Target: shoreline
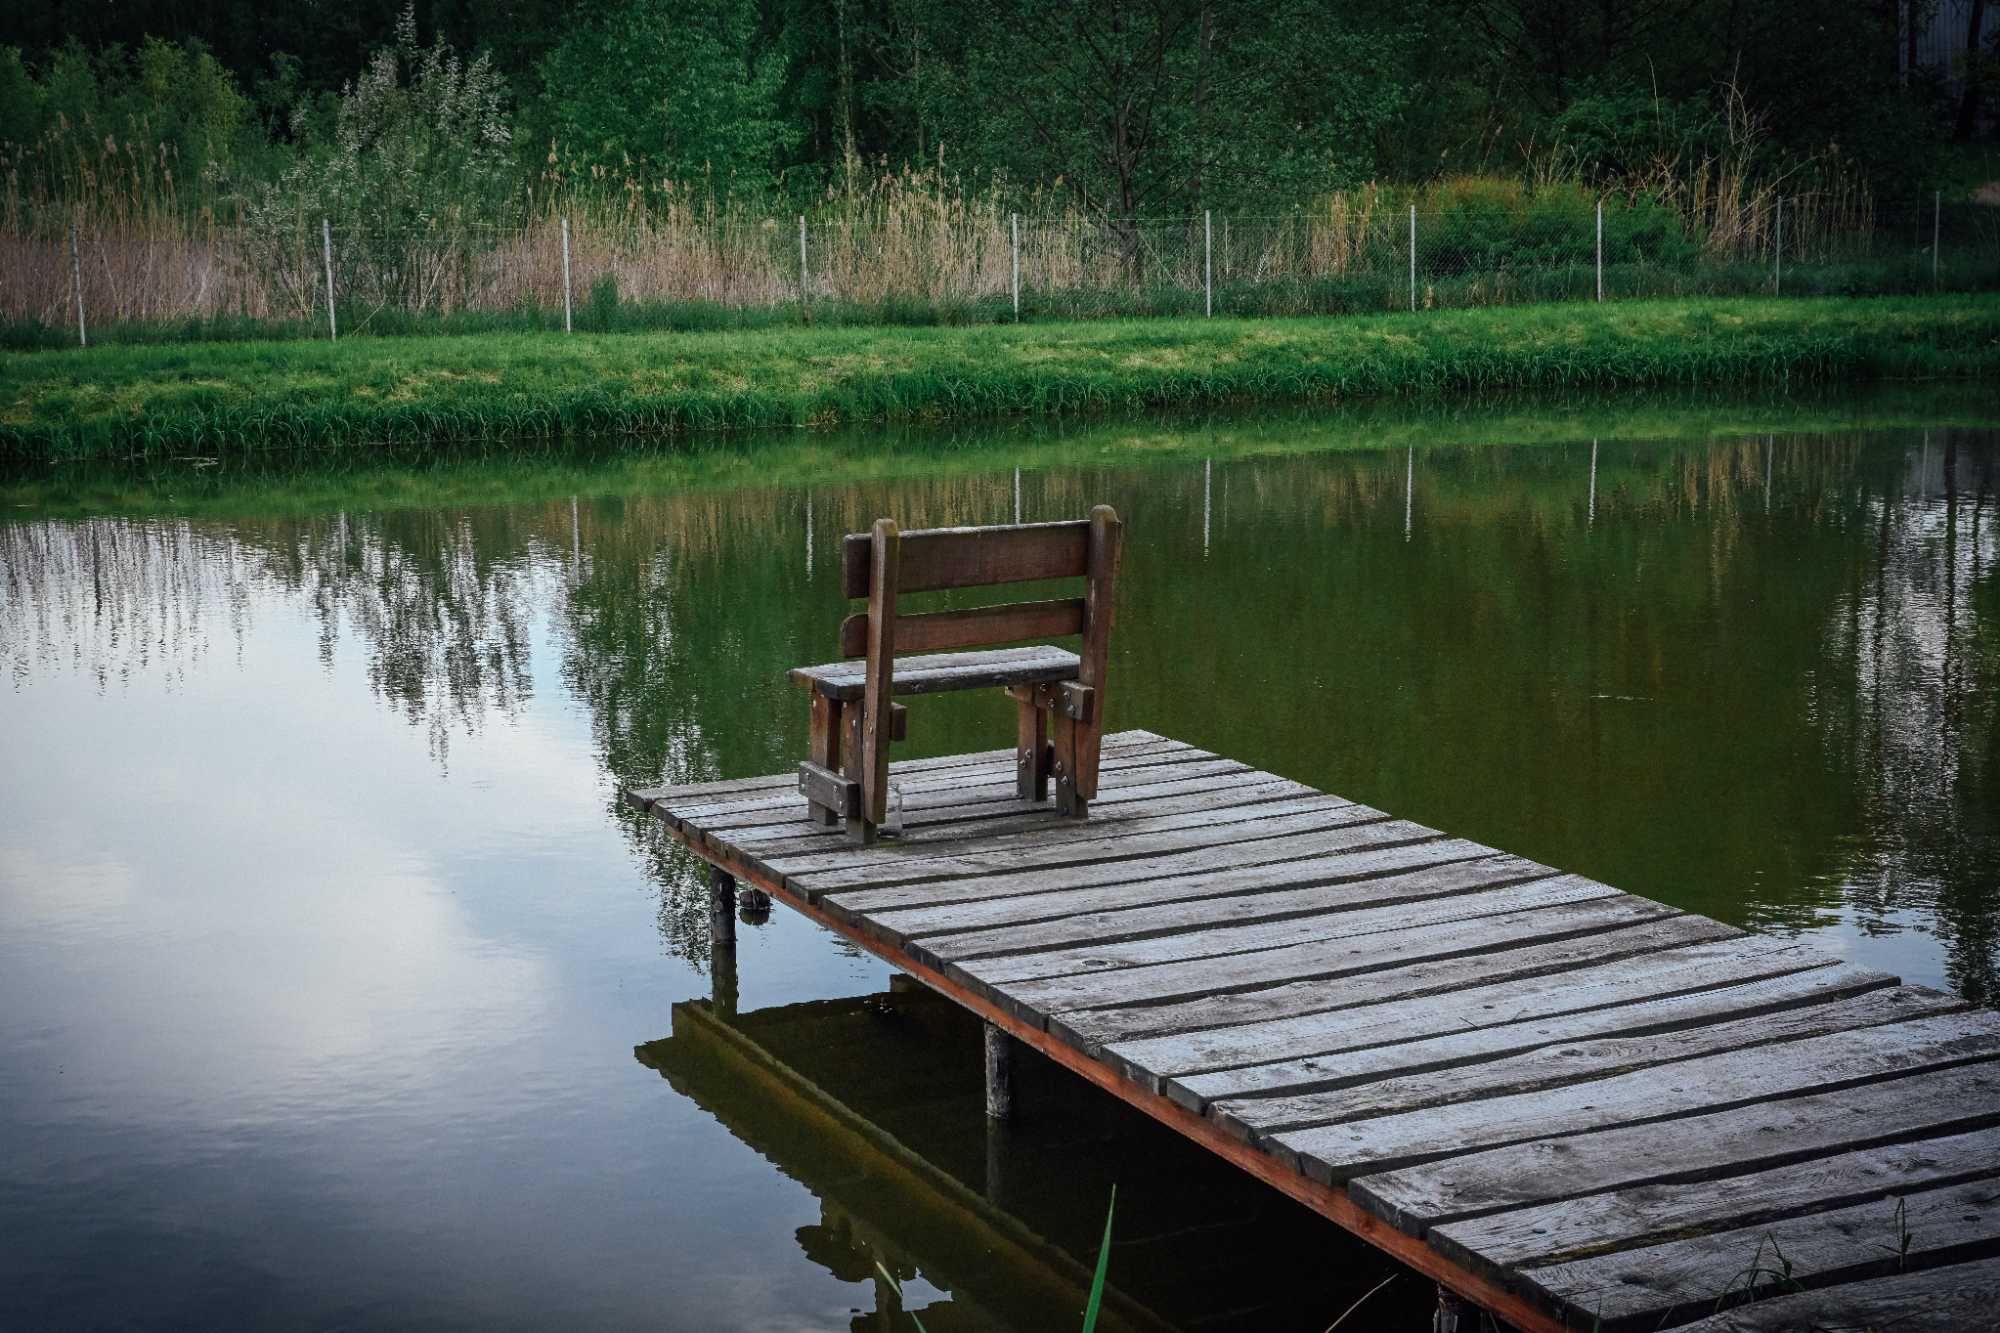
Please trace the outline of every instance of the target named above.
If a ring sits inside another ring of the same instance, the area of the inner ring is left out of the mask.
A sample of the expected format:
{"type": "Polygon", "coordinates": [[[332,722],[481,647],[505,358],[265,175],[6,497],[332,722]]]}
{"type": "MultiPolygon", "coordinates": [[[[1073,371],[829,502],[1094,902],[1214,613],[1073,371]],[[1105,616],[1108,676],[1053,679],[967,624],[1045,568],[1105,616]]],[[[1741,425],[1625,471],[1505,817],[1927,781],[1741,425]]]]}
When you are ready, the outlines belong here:
{"type": "Polygon", "coordinates": [[[1119,414],[1386,403],[1437,404],[1490,395],[1851,387],[1901,381],[1976,381],[2000,374],[2000,296],[1685,300],[1439,311],[1412,315],[1270,320],[1156,320],[921,329],[881,327],[686,334],[514,335],[104,347],[0,356],[0,458],[18,467],[72,460],[330,450],[353,446],[502,446],[624,436],[659,444],[746,430],[1096,419],[1119,414]]]}
{"type": "Polygon", "coordinates": [[[236,455],[72,458],[0,472],[0,510],[17,519],[170,513],[193,517],[448,505],[472,508],[540,501],[717,491],[865,486],[921,477],[1075,468],[1170,468],[1196,463],[1414,449],[1420,453],[1478,447],[1673,446],[1803,432],[1857,434],[1922,427],[2000,428],[2000,405],[1975,381],[1875,386],[1853,391],[1694,392],[1526,397],[1463,401],[1362,401],[1336,407],[1031,419],[706,435],[689,440],[550,440],[523,447],[343,447],[247,452],[236,455]]]}

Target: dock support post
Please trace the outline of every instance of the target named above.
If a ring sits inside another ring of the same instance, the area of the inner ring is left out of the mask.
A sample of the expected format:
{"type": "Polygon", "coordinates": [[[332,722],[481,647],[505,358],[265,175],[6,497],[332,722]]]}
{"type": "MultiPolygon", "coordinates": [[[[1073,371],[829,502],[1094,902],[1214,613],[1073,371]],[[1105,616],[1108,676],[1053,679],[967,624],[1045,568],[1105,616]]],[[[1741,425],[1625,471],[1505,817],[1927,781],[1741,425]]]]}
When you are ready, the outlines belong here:
{"type": "Polygon", "coordinates": [[[1433,1319],[1433,1333],[1475,1333],[1478,1321],[1476,1309],[1440,1283],[1437,1287],[1438,1302],[1433,1319]]]}
{"type": "Polygon", "coordinates": [[[990,1118],[986,1120],[984,1198],[995,1207],[1003,1207],[1005,1183],[1005,1161],[1008,1149],[1010,1130],[1007,1122],[990,1118]]]}
{"type": "Polygon", "coordinates": [[[1012,1082],[1011,1073],[1012,1039],[1005,1031],[988,1022],[984,1027],[985,1104],[987,1118],[992,1121],[1006,1122],[1012,1119],[1012,1082]]]}
{"type": "Polygon", "coordinates": [[[713,1009],[720,1017],[733,1018],[737,1011],[738,987],[735,924],[736,882],[732,875],[718,866],[710,866],[710,957],[713,1009]]]}
{"type": "Polygon", "coordinates": [[[711,948],[726,944],[733,946],[735,939],[736,880],[730,873],[719,866],[710,866],[710,900],[711,948]]]}

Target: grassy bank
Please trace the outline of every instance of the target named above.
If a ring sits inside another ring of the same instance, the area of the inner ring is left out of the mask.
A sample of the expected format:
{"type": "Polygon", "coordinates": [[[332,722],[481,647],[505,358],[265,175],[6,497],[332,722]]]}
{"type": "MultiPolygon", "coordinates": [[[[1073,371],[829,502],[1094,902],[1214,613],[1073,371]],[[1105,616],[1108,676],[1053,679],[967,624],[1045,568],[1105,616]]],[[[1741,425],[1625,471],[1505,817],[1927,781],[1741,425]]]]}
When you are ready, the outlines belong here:
{"type": "Polygon", "coordinates": [[[486,447],[268,450],[217,461],[166,456],[83,460],[0,478],[0,519],[175,513],[212,519],[419,507],[468,507],[772,488],[867,486],[946,476],[995,476],[1005,488],[1010,470],[1172,468],[1315,453],[1454,449],[1472,446],[1555,448],[1638,443],[1666,445],[1924,428],[2000,426],[2000,402],[1981,384],[1884,386],[1855,393],[1719,394],[1700,392],[1557,396],[1538,399],[1389,401],[1234,412],[966,422],[942,426],[859,427],[769,435],[715,434],[688,440],[559,441],[486,447]]]}
{"type": "Polygon", "coordinates": [[[1935,378],[1979,379],[2000,373],[2000,300],[1989,296],[1819,300],[1707,300],[1461,311],[1323,321],[1187,320],[960,329],[794,329],[752,333],[551,337],[529,335],[105,348],[0,357],[0,453],[17,461],[140,454],[202,454],[363,444],[452,445],[603,435],[675,436],[727,428],[821,427],[863,421],[939,421],[1000,415],[1060,416],[1243,403],[1320,403],[1469,394],[1737,385],[1792,386],[1935,378]]]}

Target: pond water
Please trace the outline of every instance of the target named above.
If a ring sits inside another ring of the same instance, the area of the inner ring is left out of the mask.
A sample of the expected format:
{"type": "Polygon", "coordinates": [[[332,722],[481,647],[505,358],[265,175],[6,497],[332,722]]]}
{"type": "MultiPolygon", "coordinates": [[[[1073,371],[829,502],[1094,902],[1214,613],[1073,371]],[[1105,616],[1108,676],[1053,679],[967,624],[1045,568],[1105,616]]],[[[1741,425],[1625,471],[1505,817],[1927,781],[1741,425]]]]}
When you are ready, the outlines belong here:
{"type": "MultiPolygon", "coordinates": [[[[1663,441],[1603,431],[1583,412],[1321,436],[1309,420],[1181,429],[1140,423],[1010,445],[1004,430],[960,445],[753,444],[708,460],[455,462],[300,475],[193,472],[17,484],[0,555],[0,1326],[903,1328],[1073,1328],[1114,1182],[1111,1327],[1322,1329],[1393,1266],[1050,1067],[1024,1071],[1021,1124],[990,1139],[979,1107],[977,1027],[787,912],[739,928],[737,1019],[711,1012],[704,894],[693,865],[617,801],[619,787],[786,770],[804,753],[805,712],[783,669],[832,656],[839,535],[887,513],[909,526],[1073,517],[1107,500],[1130,528],[1111,678],[1111,726],[1143,726],[1502,848],[1991,1003],[2000,967],[2000,438],[1954,414],[1837,412],[1735,429],[1707,418],[1663,441]]],[[[913,707],[912,755],[1008,744],[1012,712],[965,697],[913,707]]],[[[1368,1308],[1413,1327],[1430,1292],[1407,1275],[1368,1308]]]]}

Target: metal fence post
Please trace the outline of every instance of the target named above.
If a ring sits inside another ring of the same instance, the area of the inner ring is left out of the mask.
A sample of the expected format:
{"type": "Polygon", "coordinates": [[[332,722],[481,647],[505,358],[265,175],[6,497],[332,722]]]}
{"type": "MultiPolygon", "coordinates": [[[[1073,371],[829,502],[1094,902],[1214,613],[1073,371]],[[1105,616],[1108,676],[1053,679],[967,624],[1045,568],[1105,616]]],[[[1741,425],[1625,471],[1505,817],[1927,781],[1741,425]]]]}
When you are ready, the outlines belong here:
{"type": "Polygon", "coordinates": [[[1417,226],[1415,206],[1413,202],[1409,208],[1409,306],[1412,313],[1416,311],[1416,233],[1417,226]]]}
{"type": "Polygon", "coordinates": [[[1934,211],[1932,257],[1932,272],[1934,289],[1939,285],[1939,271],[1941,228],[1941,191],[1934,191],[1934,211]]]}
{"type": "Polygon", "coordinates": [[[73,213],[71,231],[71,240],[73,287],[76,309],[79,347],[87,347],[87,338],[80,267],[80,248],[77,218],[73,213]]]}
{"type": "Polygon", "coordinates": [[[1774,295],[1781,294],[1783,222],[1783,199],[1780,195],[1776,197],[1775,215],[1774,256],[1774,295]]]}
{"type": "Polygon", "coordinates": [[[799,264],[801,299],[806,301],[808,292],[807,231],[806,217],[802,213],[799,217],[799,264]]]}
{"type": "Polygon", "coordinates": [[[1213,309],[1212,288],[1212,211],[1204,209],[1204,280],[1205,318],[1212,318],[1213,309]]]}
{"type": "Polygon", "coordinates": [[[565,334],[573,333],[572,306],[571,248],[569,220],[565,216],[561,221],[565,330],[565,334]]]}
{"type": "Polygon", "coordinates": [[[335,295],[330,226],[329,220],[323,217],[322,221],[323,235],[323,250],[328,308],[329,333],[330,341],[337,341],[337,324],[335,310],[335,295]]]}
{"type": "Polygon", "coordinates": [[[1603,201],[1600,197],[1596,206],[1596,246],[1595,250],[1596,276],[1596,299],[1600,304],[1604,299],[1603,254],[1604,220],[1603,201]]]}
{"type": "Polygon", "coordinates": [[[1010,219],[1011,267],[1011,287],[1013,318],[1018,324],[1020,316],[1020,259],[1018,213],[1011,213],[1010,219]]]}

